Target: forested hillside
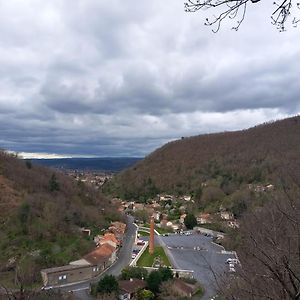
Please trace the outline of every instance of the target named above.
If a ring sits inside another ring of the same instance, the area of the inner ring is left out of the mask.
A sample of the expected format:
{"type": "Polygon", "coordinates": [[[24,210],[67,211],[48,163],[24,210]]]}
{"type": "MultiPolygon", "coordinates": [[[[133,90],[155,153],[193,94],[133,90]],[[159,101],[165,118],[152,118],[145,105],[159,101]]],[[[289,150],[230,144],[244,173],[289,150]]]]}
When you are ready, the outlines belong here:
{"type": "Polygon", "coordinates": [[[242,131],[203,135],[179,140],[167,144],[154,152],[133,167],[121,173],[105,186],[106,192],[130,199],[138,199],[143,202],[159,193],[182,194],[192,194],[195,201],[192,211],[218,212],[222,206],[232,212],[239,220],[240,227],[229,230],[223,242],[226,249],[233,248],[237,251],[240,262],[233,276],[224,275],[224,279],[214,282],[218,289],[220,299],[229,300],[238,299],[251,300],[272,299],[276,300],[289,299],[299,299],[300,291],[300,241],[299,236],[300,224],[300,116],[262,125],[242,131]],[[272,187],[269,191],[266,187],[272,187]]]}
{"type": "Polygon", "coordinates": [[[232,189],[236,190],[240,184],[251,183],[265,183],[272,182],[276,185],[280,185],[279,173],[292,169],[296,171],[299,177],[299,172],[294,165],[299,161],[300,145],[300,116],[261,125],[246,130],[203,135],[181,139],[167,144],[160,148],[132,167],[121,173],[105,186],[105,191],[126,198],[144,199],[163,192],[177,194],[195,194],[200,193],[201,184],[213,180],[217,181],[222,190],[226,193],[232,189]]]}
{"type": "Polygon", "coordinates": [[[95,190],[87,187],[81,182],[77,182],[66,176],[46,168],[33,165],[28,161],[20,160],[4,152],[0,152],[0,272],[0,283],[10,285],[10,279],[22,278],[25,284],[32,284],[40,279],[39,272],[41,268],[62,265],[85,254],[94,246],[92,240],[81,235],[80,228],[85,227],[91,228],[94,232],[98,232],[109,224],[109,222],[120,218],[116,210],[105,197],[95,190]]]}

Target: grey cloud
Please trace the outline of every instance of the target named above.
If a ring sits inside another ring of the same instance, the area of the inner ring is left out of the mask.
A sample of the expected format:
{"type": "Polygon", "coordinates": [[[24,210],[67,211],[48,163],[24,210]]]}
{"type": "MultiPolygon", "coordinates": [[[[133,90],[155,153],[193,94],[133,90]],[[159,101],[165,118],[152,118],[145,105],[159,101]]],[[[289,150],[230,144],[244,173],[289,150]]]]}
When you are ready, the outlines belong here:
{"type": "Polygon", "coordinates": [[[242,128],[264,121],[300,112],[298,76],[300,65],[297,59],[300,51],[297,28],[280,35],[261,19],[262,11],[252,14],[237,33],[224,28],[218,35],[212,34],[209,28],[204,27],[202,13],[185,15],[182,0],[125,1],[113,0],[108,3],[101,1],[52,1],[47,3],[38,0],[23,2],[12,0],[3,4],[0,13],[0,137],[0,146],[19,151],[105,155],[145,155],[163,143],[178,137],[220,130],[230,130],[242,128]],[[253,29],[253,25],[261,27],[259,31],[253,29]]]}

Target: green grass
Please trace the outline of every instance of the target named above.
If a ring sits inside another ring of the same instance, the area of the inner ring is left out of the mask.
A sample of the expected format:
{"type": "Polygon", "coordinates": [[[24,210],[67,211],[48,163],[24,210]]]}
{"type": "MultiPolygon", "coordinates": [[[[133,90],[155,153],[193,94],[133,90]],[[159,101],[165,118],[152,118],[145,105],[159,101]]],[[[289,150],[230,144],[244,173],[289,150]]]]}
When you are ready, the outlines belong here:
{"type": "Polygon", "coordinates": [[[142,236],[145,237],[150,235],[150,233],[145,231],[139,230],[138,233],[142,238],[142,236]]]}
{"type": "Polygon", "coordinates": [[[152,267],[154,260],[154,258],[160,256],[165,266],[171,266],[170,262],[162,247],[157,246],[154,250],[154,254],[152,255],[149,254],[149,247],[146,248],[146,249],[140,258],[137,263],[137,266],[142,267],[152,267]]]}
{"type": "Polygon", "coordinates": [[[172,233],[175,232],[171,229],[167,228],[163,228],[155,227],[155,229],[161,234],[172,233]]]}

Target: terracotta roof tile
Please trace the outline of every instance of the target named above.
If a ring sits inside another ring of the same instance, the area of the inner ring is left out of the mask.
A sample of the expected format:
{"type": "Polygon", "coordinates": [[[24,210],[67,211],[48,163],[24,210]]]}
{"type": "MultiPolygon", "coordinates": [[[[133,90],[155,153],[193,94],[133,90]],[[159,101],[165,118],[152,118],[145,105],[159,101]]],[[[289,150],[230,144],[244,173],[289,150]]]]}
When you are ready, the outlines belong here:
{"type": "Polygon", "coordinates": [[[116,237],[113,233],[106,233],[100,240],[100,242],[107,241],[111,241],[117,244],[118,244],[118,241],[116,237]]]}
{"type": "Polygon", "coordinates": [[[88,254],[83,257],[84,259],[93,265],[96,265],[100,263],[106,262],[111,256],[115,249],[114,247],[108,244],[103,244],[88,254]]]}

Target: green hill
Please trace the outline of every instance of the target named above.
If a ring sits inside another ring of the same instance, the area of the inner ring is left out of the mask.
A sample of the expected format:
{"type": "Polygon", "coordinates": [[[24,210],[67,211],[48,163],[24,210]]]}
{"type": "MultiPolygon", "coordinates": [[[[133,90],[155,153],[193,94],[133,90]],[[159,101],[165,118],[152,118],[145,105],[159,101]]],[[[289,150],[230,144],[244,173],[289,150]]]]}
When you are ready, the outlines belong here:
{"type": "Polygon", "coordinates": [[[95,233],[106,227],[111,220],[119,219],[120,217],[116,210],[105,197],[95,190],[87,187],[81,182],[77,182],[66,176],[49,169],[26,162],[1,151],[0,156],[0,269],[0,283],[10,285],[8,278],[12,277],[15,279],[17,275],[23,277],[25,284],[31,284],[38,281],[40,277],[39,272],[41,268],[56,266],[66,264],[71,260],[79,258],[95,246],[92,240],[81,235],[80,228],[85,227],[91,228],[95,233]]]}
{"type": "Polygon", "coordinates": [[[299,178],[300,130],[300,116],[264,124],[245,130],[233,132],[225,132],[214,134],[208,134],[185,138],[169,143],[158,149],[132,167],[120,173],[104,187],[105,192],[119,196],[125,199],[139,199],[143,201],[154,196],[159,193],[168,193],[178,195],[191,194],[200,199],[205,194],[211,194],[207,189],[213,187],[217,189],[211,193],[229,195],[241,189],[241,185],[252,184],[263,184],[272,183],[276,186],[280,186],[286,172],[291,172],[299,178]]]}

